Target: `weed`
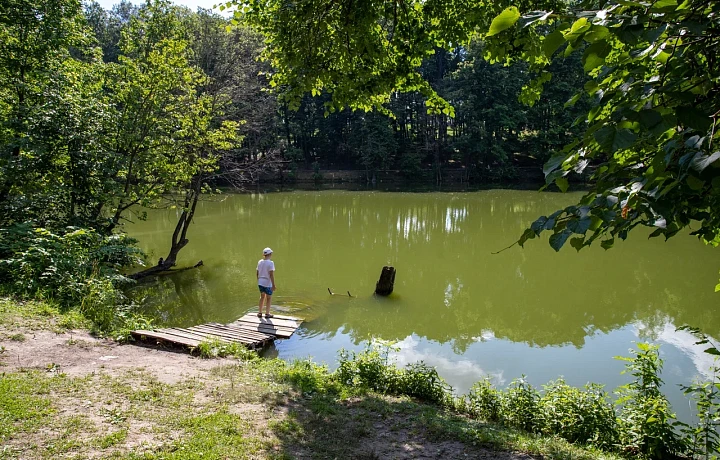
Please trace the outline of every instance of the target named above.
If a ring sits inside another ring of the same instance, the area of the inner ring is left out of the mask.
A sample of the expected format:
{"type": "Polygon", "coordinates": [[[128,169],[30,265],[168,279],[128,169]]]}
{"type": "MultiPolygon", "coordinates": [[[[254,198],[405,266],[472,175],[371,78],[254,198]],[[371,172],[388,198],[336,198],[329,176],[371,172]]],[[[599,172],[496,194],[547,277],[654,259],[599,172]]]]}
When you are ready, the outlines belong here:
{"type": "Polygon", "coordinates": [[[24,342],[26,339],[25,335],[21,333],[16,333],[18,334],[11,335],[9,338],[10,340],[18,342],[24,342]]]}
{"type": "Polygon", "coordinates": [[[253,360],[258,358],[257,353],[249,349],[245,346],[236,342],[226,342],[216,338],[211,338],[202,341],[198,346],[197,349],[202,358],[233,357],[247,361],[253,360]]]}
{"type": "Polygon", "coordinates": [[[127,429],[122,429],[106,435],[98,439],[93,443],[102,449],[106,449],[117,445],[123,442],[127,439],[128,432],[127,429]]]}

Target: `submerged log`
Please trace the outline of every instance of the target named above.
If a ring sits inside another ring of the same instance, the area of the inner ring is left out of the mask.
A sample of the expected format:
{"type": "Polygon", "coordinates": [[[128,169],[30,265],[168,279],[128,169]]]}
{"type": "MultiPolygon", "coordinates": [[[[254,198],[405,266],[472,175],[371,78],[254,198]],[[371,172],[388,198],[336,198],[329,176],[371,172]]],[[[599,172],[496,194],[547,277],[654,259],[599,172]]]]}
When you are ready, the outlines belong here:
{"type": "Polygon", "coordinates": [[[385,296],[390,295],[393,291],[396,272],[395,268],[391,266],[384,266],[381,273],[380,278],[376,284],[375,294],[385,296]]]}

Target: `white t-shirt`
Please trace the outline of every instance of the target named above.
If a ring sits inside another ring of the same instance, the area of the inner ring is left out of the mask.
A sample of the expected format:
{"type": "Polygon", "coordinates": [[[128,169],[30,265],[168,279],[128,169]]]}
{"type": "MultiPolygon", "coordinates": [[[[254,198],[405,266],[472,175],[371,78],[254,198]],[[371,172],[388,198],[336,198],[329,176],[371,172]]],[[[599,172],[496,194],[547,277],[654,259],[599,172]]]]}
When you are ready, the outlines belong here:
{"type": "Polygon", "coordinates": [[[258,276],[258,285],[266,287],[272,287],[273,283],[270,277],[270,272],[275,270],[275,266],[273,261],[268,259],[260,259],[257,266],[258,276]]]}

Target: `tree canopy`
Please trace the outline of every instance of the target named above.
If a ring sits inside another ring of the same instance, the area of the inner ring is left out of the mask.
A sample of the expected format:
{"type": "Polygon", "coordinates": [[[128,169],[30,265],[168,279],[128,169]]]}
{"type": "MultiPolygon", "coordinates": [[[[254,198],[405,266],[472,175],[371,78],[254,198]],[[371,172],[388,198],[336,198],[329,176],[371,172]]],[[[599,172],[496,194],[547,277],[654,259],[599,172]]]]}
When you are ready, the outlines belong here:
{"type": "Polygon", "coordinates": [[[685,0],[578,2],[496,2],[431,0],[363,2],[311,0],[295,3],[278,0],[232,1],[224,5],[237,8],[236,17],[254,25],[267,36],[265,55],[275,70],[270,83],[281,88],[295,106],[301,94],[324,91],[332,95],[326,106],[328,112],[345,107],[383,111],[395,92],[420,91],[427,96],[427,111],[453,115],[455,111],[418,71],[424,59],[442,49],[451,50],[467,47],[472,40],[481,40],[488,61],[507,63],[525,61],[534,79],[522,87],[521,99],[532,105],[552,78],[549,66],[556,60],[577,54],[588,80],[567,103],[571,105],[587,94],[596,100],[580,120],[583,134],[553,155],[544,166],[547,184],[554,183],[563,191],[568,188],[568,174],[594,167],[594,186],[577,204],[538,219],[517,241],[521,244],[545,231],[551,231],[550,243],[557,251],[568,241],[578,250],[601,237],[603,248],[611,247],[616,237],[623,238],[638,224],[655,228],[652,235],[670,237],[696,220],[695,234],[713,245],[720,243],[720,186],[716,122],[720,105],[720,70],[716,57],[720,40],[720,5],[714,1],[685,0]]]}

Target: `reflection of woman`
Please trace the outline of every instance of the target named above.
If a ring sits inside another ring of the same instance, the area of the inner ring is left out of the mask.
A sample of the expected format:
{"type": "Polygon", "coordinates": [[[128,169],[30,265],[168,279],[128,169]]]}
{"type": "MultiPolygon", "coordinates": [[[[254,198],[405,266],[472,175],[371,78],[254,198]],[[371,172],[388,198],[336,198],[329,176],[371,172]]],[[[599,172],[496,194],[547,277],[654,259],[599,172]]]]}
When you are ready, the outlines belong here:
{"type": "Polygon", "coordinates": [[[274,274],[275,268],[274,263],[271,259],[273,251],[268,247],[263,250],[263,259],[259,260],[256,271],[258,283],[258,287],[260,291],[259,308],[258,317],[262,317],[262,312],[263,302],[266,306],[265,315],[266,318],[271,318],[274,316],[270,314],[271,300],[273,293],[276,288],[274,278],[274,274]]]}

